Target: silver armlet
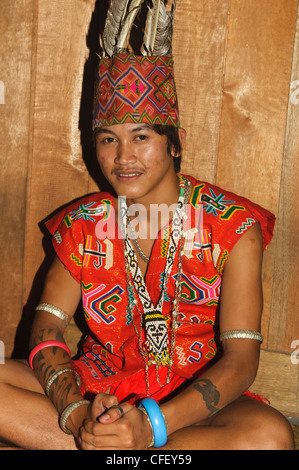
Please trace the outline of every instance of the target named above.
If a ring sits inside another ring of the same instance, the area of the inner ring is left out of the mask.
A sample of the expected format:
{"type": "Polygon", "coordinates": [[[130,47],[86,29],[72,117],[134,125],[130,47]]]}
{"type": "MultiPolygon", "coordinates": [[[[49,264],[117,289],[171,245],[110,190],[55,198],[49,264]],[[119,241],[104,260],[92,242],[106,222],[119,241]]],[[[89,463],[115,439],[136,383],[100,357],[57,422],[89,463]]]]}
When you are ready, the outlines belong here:
{"type": "Polygon", "coordinates": [[[48,394],[49,396],[50,389],[57,377],[64,373],[69,372],[73,372],[77,377],[77,384],[80,389],[81,383],[81,379],[79,374],[74,370],[70,368],[65,368],[57,371],[55,371],[50,375],[46,384],[45,392],[47,396],[48,394]]]}
{"type": "Polygon", "coordinates": [[[60,319],[68,326],[68,325],[70,321],[70,317],[63,311],[59,308],[47,303],[42,303],[37,306],[36,311],[40,310],[45,311],[49,313],[54,315],[60,319]]]}
{"type": "Polygon", "coordinates": [[[240,339],[238,338],[245,339],[251,339],[260,341],[261,343],[263,342],[263,338],[262,334],[256,331],[248,330],[227,330],[229,331],[224,331],[220,336],[220,341],[222,341],[228,339],[240,339]]]}
{"type": "Polygon", "coordinates": [[[84,400],[79,400],[72,403],[67,406],[63,411],[60,416],[59,423],[62,430],[67,434],[72,434],[72,433],[66,426],[66,422],[72,412],[78,407],[86,404],[90,404],[90,401],[86,400],[82,399],[84,400]]]}
{"type": "Polygon", "coordinates": [[[148,447],[149,448],[154,446],[154,433],[152,424],[146,411],[144,407],[139,407],[138,409],[142,412],[143,412],[146,417],[147,420],[150,426],[152,434],[152,438],[150,443],[148,447]]]}

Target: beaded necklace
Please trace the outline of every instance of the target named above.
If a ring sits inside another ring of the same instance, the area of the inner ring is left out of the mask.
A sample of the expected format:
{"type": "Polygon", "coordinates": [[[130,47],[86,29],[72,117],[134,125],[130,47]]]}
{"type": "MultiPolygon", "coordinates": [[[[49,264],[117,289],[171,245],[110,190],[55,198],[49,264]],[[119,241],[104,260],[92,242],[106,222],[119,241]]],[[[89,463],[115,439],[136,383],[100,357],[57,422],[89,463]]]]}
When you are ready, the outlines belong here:
{"type": "Polygon", "coordinates": [[[160,365],[164,366],[168,365],[168,371],[166,383],[169,383],[175,345],[179,301],[181,289],[181,281],[183,246],[183,234],[184,218],[186,218],[185,207],[189,200],[192,186],[189,180],[183,176],[179,175],[180,183],[179,182],[180,192],[177,207],[173,217],[163,278],[160,297],[155,308],[148,293],[138,262],[136,255],[127,232],[127,207],[124,197],[120,200],[121,227],[123,238],[125,264],[126,268],[126,276],[128,292],[128,308],[129,314],[132,319],[134,328],[139,341],[139,348],[145,363],[147,394],[149,394],[148,367],[153,363],[156,367],[156,373],[159,384],[158,369],[160,365]],[[168,279],[175,259],[175,255],[178,250],[178,262],[177,273],[175,283],[175,294],[173,302],[170,341],[169,340],[167,323],[162,311],[168,279]],[[135,306],[138,312],[140,321],[138,329],[133,316],[135,306]],[[138,300],[133,297],[134,288],[143,308],[143,313],[138,304],[138,300]],[[145,334],[145,341],[143,345],[142,332],[144,328],[145,334]]]}

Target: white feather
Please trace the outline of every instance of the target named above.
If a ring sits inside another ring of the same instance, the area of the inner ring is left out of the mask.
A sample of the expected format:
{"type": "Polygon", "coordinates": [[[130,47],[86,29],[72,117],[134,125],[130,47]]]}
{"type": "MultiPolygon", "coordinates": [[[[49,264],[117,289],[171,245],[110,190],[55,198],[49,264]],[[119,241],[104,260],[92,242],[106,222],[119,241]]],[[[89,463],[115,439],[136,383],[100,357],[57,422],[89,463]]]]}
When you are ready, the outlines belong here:
{"type": "Polygon", "coordinates": [[[148,12],[145,29],[143,44],[140,52],[144,55],[153,55],[153,52],[156,36],[157,27],[159,18],[160,6],[161,0],[152,0],[152,7],[148,6],[148,12]]]}
{"type": "Polygon", "coordinates": [[[135,19],[140,10],[141,7],[144,1],[145,0],[132,0],[127,11],[126,16],[123,21],[121,29],[117,43],[115,52],[120,51],[126,49],[129,38],[130,33],[135,19]]]}
{"type": "Polygon", "coordinates": [[[111,0],[107,15],[104,31],[101,39],[102,45],[106,55],[112,56],[116,45],[119,34],[120,27],[125,16],[128,5],[130,0],[111,0]]]}
{"type": "Polygon", "coordinates": [[[153,55],[171,55],[172,51],[173,22],[173,16],[172,12],[168,12],[164,4],[160,2],[160,6],[158,22],[156,29],[155,40],[153,47],[153,55]]]}

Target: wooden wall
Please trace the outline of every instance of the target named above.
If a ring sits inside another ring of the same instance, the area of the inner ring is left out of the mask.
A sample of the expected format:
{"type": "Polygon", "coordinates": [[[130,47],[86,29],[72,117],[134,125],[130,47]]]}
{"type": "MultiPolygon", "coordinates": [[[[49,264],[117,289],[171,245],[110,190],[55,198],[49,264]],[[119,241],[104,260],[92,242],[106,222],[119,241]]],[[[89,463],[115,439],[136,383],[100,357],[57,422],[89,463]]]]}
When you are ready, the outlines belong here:
{"type": "MultiPolygon", "coordinates": [[[[299,413],[299,322],[298,318],[299,250],[298,168],[299,146],[299,0],[179,0],[176,17],[174,43],[175,69],[182,123],[189,134],[183,160],[183,171],[243,195],[262,205],[276,214],[277,220],[274,239],[265,255],[263,280],[265,301],[262,329],[264,339],[260,368],[253,390],[264,393],[276,407],[289,413],[299,413]]],[[[98,181],[92,159],[89,128],[92,93],[91,82],[95,60],[95,47],[98,24],[102,24],[106,1],[83,0],[0,0],[0,114],[1,118],[0,135],[1,166],[0,183],[0,245],[1,253],[0,340],[4,343],[6,356],[20,357],[26,350],[30,324],[49,260],[49,243],[39,226],[40,222],[56,209],[74,198],[96,190],[98,181]]],[[[79,336],[77,327],[72,324],[68,330],[68,338],[74,349],[79,336]]]]}

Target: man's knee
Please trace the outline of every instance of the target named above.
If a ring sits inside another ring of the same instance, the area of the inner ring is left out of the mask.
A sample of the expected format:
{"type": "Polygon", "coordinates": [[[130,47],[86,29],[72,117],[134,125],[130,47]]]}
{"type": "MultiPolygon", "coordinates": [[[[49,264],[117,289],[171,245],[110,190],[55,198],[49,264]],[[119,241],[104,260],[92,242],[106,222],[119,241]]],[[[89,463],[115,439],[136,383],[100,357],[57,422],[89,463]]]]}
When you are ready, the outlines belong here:
{"type": "Polygon", "coordinates": [[[266,444],[268,449],[273,450],[294,450],[294,437],[293,432],[291,426],[287,420],[281,415],[273,421],[275,422],[270,421],[267,425],[265,430],[268,435],[268,440],[266,437],[266,444]]]}
{"type": "Polygon", "coordinates": [[[0,384],[7,385],[24,389],[40,393],[44,393],[43,390],[34,373],[28,365],[27,361],[18,360],[10,359],[5,359],[5,363],[0,365],[0,384]]]}
{"type": "Polygon", "coordinates": [[[294,438],[292,429],[290,425],[283,415],[276,411],[271,409],[271,412],[262,414],[257,418],[252,417],[251,425],[245,434],[245,432],[243,432],[242,436],[239,436],[238,443],[239,448],[243,449],[260,450],[294,450],[294,438]]]}

